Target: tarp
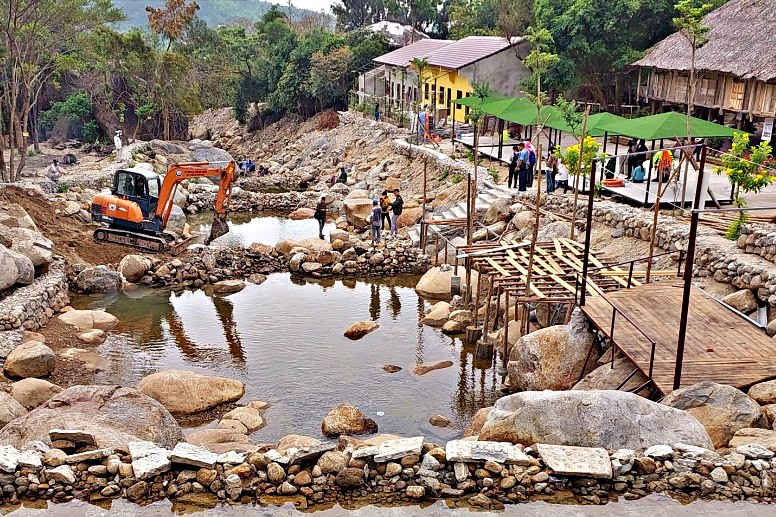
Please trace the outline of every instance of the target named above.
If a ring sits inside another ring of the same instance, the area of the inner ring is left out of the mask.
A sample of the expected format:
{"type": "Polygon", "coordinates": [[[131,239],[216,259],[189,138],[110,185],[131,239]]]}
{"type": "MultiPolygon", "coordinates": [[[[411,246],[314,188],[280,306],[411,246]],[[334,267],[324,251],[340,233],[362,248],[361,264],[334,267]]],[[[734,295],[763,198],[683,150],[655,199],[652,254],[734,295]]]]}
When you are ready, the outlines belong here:
{"type": "MultiPolygon", "coordinates": [[[[602,131],[606,131],[611,134],[621,135],[639,139],[652,140],[670,139],[687,137],[687,120],[686,115],[676,112],[667,112],[655,115],[633,119],[611,120],[603,120],[596,123],[596,128],[602,131]]],[[[690,136],[696,138],[732,137],[735,129],[697,118],[691,117],[690,136]]]]}

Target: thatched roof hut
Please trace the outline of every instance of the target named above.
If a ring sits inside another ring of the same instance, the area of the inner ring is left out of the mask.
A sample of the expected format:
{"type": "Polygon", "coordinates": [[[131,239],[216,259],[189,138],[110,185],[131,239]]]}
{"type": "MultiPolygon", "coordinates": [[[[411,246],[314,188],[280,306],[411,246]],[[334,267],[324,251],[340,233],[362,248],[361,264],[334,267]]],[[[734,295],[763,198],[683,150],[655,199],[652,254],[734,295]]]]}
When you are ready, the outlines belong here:
{"type": "MultiPolygon", "coordinates": [[[[707,15],[704,23],[712,28],[708,35],[709,41],[696,52],[696,69],[731,74],[742,79],[753,79],[764,82],[776,80],[776,49],[773,43],[773,35],[776,31],[776,0],[729,0],[726,4],[707,15]]],[[[674,33],[648,50],[643,58],[633,64],[636,66],[669,70],[686,71],[690,69],[691,44],[681,33],[674,33]]]]}

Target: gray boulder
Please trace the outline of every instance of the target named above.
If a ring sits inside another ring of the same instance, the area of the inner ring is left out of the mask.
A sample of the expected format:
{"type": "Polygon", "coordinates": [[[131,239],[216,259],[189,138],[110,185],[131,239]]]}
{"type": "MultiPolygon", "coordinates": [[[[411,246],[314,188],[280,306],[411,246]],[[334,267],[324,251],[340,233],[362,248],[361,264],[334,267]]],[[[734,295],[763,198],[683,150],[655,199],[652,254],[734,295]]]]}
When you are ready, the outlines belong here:
{"type": "Polygon", "coordinates": [[[718,384],[710,381],[704,381],[687,387],[676,390],[668,394],[661,402],[666,405],[683,410],[692,415],[705,427],[717,448],[726,447],[737,431],[744,428],[767,427],[767,421],[759,404],[753,399],[739,390],[731,386],[718,384]]]}
{"type": "Polygon", "coordinates": [[[37,232],[26,228],[11,228],[11,234],[13,243],[11,247],[12,250],[29,258],[35,267],[49,264],[53,256],[53,242],[37,232]]]}
{"type": "Polygon", "coordinates": [[[14,257],[8,249],[4,246],[0,245],[0,291],[7,289],[12,286],[15,285],[20,275],[14,257]]]}
{"type": "Polygon", "coordinates": [[[184,231],[187,222],[186,220],[186,216],[182,208],[176,204],[174,204],[171,209],[170,216],[168,220],[166,229],[180,236],[184,231]]]}
{"type": "Polygon", "coordinates": [[[1,428],[11,421],[26,414],[26,409],[9,394],[3,391],[0,391],[0,428],[1,428]]]}
{"type": "Polygon", "coordinates": [[[527,391],[507,396],[498,400],[489,415],[479,435],[479,439],[485,441],[504,441],[526,445],[537,443],[588,447],[643,449],[653,445],[682,443],[711,449],[714,445],[703,425],[689,413],[650,401],[632,393],[612,390],[590,391],[527,391]]]}
{"type": "Polygon", "coordinates": [[[49,429],[69,429],[82,431],[93,434],[98,448],[123,447],[130,441],[146,440],[171,450],[178,442],[184,440],[180,426],[165,408],[158,402],[134,389],[115,386],[73,386],[55,395],[41,406],[10,422],[0,430],[0,443],[22,448],[26,443],[39,440],[50,444],[49,429]]]}
{"type": "Polygon", "coordinates": [[[26,256],[11,250],[7,250],[13,259],[18,271],[18,277],[16,283],[20,285],[29,285],[33,283],[35,275],[35,267],[32,261],[26,256]]]}
{"type": "MultiPolygon", "coordinates": [[[[570,389],[582,375],[586,357],[592,343],[592,334],[588,331],[586,320],[580,311],[575,310],[568,325],[558,325],[538,330],[521,337],[511,351],[507,367],[511,387],[522,390],[563,390],[570,389]]],[[[595,360],[590,360],[587,367],[592,370],[595,360]]]]}
{"type": "Polygon", "coordinates": [[[54,352],[46,345],[38,341],[30,340],[13,349],[7,357],[3,366],[5,372],[12,377],[24,378],[37,377],[43,377],[48,375],[54,370],[56,359],[54,352]]]}
{"type": "Polygon", "coordinates": [[[76,278],[76,285],[79,290],[89,294],[104,293],[111,293],[120,291],[122,283],[121,275],[117,272],[111,270],[103,265],[85,269],[76,278]]]}

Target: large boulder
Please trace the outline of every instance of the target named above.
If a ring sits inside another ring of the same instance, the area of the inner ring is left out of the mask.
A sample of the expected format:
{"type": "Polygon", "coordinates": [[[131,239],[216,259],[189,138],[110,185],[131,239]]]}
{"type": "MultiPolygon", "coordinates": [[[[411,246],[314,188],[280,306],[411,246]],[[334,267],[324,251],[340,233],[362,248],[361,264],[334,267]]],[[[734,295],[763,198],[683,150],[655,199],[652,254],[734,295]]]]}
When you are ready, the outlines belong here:
{"type": "Polygon", "coordinates": [[[464,432],[464,437],[477,436],[480,432],[488,417],[493,407],[492,406],[488,407],[482,408],[475,413],[469,426],[464,432]]]}
{"type": "Polygon", "coordinates": [[[31,378],[28,378],[15,382],[11,386],[11,396],[19,403],[27,409],[33,409],[43,404],[56,394],[61,392],[62,388],[43,379],[31,378]]]}
{"type": "Polygon", "coordinates": [[[35,267],[31,259],[20,253],[10,250],[6,250],[8,254],[10,254],[16,266],[18,272],[18,276],[15,282],[20,285],[29,285],[33,283],[35,275],[35,267]]]}
{"type": "Polygon", "coordinates": [[[507,198],[500,198],[495,200],[494,200],[490,207],[487,209],[483,218],[483,224],[487,225],[491,225],[503,220],[506,220],[510,214],[511,199],[507,198]]]}
{"type": "Polygon", "coordinates": [[[749,397],[750,397],[762,405],[772,404],[776,404],[776,380],[770,380],[772,381],[767,381],[756,384],[751,387],[748,392],[749,397]]]}
{"type": "Polygon", "coordinates": [[[755,295],[750,289],[744,289],[725,296],[722,301],[739,311],[745,314],[749,314],[757,309],[758,305],[755,295]]]}
{"type": "Polygon", "coordinates": [[[122,283],[121,275],[117,272],[111,270],[103,265],[84,269],[76,278],[76,285],[79,290],[85,293],[93,294],[104,293],[114,293],[120,290],[122,283]]]}
{"type": "Polygon", "coordinates": [[[667,395],[661,402],[666,405],[683,410],[694,416],[706,428],[716,448],[725,447],[737,431],[744,428],[767,427],[767,421],[758,403],[741,391],[731,386],[718,384],[710,381],[703,381],[693,385],[673,391],[667,395]]]}
{"type": "Polygon", "coordinates": [[[288,218],[292,220],[298,220],[309,219],[314,216],[315,210],[311,208],[305,207],[300,207],[288,214],[288,218]]]}
{"type": "Polygon", "coordinates": [[[29,442],[39,440],[50,444],[49,429],[66,429],[83,431],[93,435],[99,448],[116,447],[125,448],[129,441],[147,440],[171,450],[183,437],[181,429],[175,420],[161,404],[135,389],[116,386],[73,386],[55,395],[41,406],[12,421],[0,430],[0,443],[20,448],[29,442]]]}
{"type": "Polygon", "coordinates": [[[148,272],[152,265],[150,259],[144,256],[136,254],[130,254],[123,257],[118,266],[118,270],[125,279],[130,282],[136,283],[148,272]]]}
{"type": "Polygon", "coordinates": [[[577,390],[613,390],[620,389],[629,391],[643,385],[648,379],[634,364],[631,360],[626,357],[615,359],[613,365],[608,362],[600,366],[588,374],[580,381],[574,385],[572,389],[577,390]],[[627,379],[627,381],[624,385],[620,385],[627,379]],[[629,380],[627,376],[631,376],[629,380]],[[632,373],[636,370],[635,374],[632,373]]]}
{"type": "Polygon", "coordinates": [[[173,232],[178,235],[181,236],[184,232],[187,222],[185,213],[182,208],[176,204],[174,204],[171,209],[170,215],[167,222],[166,230],[173,232]]]}
{"type": "Polygon", "coordinates": [[[0,244],[0,291],[7,289],[15,285],[20,276],[14,257],[9,250],[0,244]]]}
{"type": "MultiPolygon", "coordinates": [[[[426,298],[441,300],[448,300],[452,298],[451,281],[454,275],[454,268],[445,269],[444,271],[441,266],[429,269],[421,278],[416,285],[415,289],[418,294],[426,298]]],[[[472,270],[471,275],[472,292],[477,293],[478,275],[476,271],[472,270]]],[[[461,279],[462,290],[465,285],[465,278],[466,274],[464,268],[459,268],[459,275],[461,279]]]]}
{"type": "Polygon", "coordinates": [[[397,224],[398,228],[403,228],[413,226],[418,223],[423,215],[423,207],[416,207],[414,208],[405,208],[402,212],[397,219],[397,224]]]}
{"type": "Polygon", "coordinates": [[[215,453],[225,453],[230,451],[234,451],[240,453],[250,453],[257,450],[256,444],[245,434],[229,429],[224,429],[214,428],[194,432],[186,436],[186,440],[192,444],[202,446],[215,453]]]}
{"type": "Polygon", "coordinates": [[[327,436],[351,435],[360,434],[369,434],[377,432],[378,428],[377,423],[373,420],[367,417],[360,409],[353,405],[348,403],[344,403],[338,405],[331,409],[322,422],[322,433],[327,436]]]}
{"type": "Polygon", "coordinates": [[[18,227],[19,228],[25,228],[34,231],[39,231],[33,220],[21,205],[14,203],[5,203],[0,209],[0,224],[4,225],[10,228],[18,227]]]}
{"type": "Polygon", "coordinates": [[[479,439],[486,441],[504,441],[526,445],[537,443],[589,447],[601,447],[607,449],[644,449],[653,445],[682,443],[711,449],[714,445],[703,425],[689,413],[654,402],[629,392],[609,390],[593,391],[575,391],[527,391],[503,397],[497,401],[479,434],[479,439]]]}
{"type": "MultiPolygon", "coordinates": [[[[511,350],[507,367],[511,387],[522,390],[563,390],[570,389],[582,375],[586,359],[592,343],[593,336],[588,330],[585,317],[577,309],[572,316],[568,325],[558,325],[538,330],[529,334],[522,336],[511,350]]],[[[592,369],[594,361],[588,359],[588,368],[592,369]]]]}
{"type": "Polygon", "coordinates": [[[437,327],[441,327],[448,321],[451,311],[451,307],[449,303],[444,301],[439,301],[432,307],[428,314],[425,315],[421,321],[422,324],[437,327]]]}
{"type": "Polygon", "coordinates": [[[9,394],[3,391],[0,391],[0,429],[9,422],[26,414],[27,412],[25,408],[9,394]]]}
{"type": "Polygon", "coordinates": [[[93,329],[99,329],[104,331],[113,329],[119,322],[117,317],[107,312],[100,310],[71,310],[61,314],[56,318],[63,323],[77,327],[79,331],[87,331],[93,329]]]}
{"type": "Polygon", "coordinates": [[[49,375],[55,367],[56,357],[53,351],[49,347],[42,343],[37,341],[28,341],[18,346],[10,352],[5,361],[3,368],[8,375],[19,378],[42,377],[49,375]]]}
{"type": "Polygon", "coordinates": [[[343,202],[344,209],[347,221],[351,225],[360,230],[366,229],[369,224],[368,219],[370,216],[373,205],[371,200],[367,192],[363,190],[354,190],[347,196],[343,202]]]}
{"type": "Polygon", "coordinates": [[[204,375],[189,371],[175,370],[166,370],[148,376],[142,379],[138,385],[140,391],[158,401],[170,412],[176,414],[191,414],[203,411],[222,404],[239,400],[244,394],[245,390],[244,385],[241,381],[220,377],[204,375]]]}
{"type": "Polygon", "coordinates": [[[53,256],[53,242],[37,232],[26,228],[11,228],[12,242],[11,249],[29,258],[35,267],[49,264],[53,256]]]}
{"type": "Polygon", "coordinates": [[[244,289],[246,285],[244,281],[239,279],[230,279],[217,282],[212,286],[213,293],[218,294],[231,294],[236,293],[244,289]]]}

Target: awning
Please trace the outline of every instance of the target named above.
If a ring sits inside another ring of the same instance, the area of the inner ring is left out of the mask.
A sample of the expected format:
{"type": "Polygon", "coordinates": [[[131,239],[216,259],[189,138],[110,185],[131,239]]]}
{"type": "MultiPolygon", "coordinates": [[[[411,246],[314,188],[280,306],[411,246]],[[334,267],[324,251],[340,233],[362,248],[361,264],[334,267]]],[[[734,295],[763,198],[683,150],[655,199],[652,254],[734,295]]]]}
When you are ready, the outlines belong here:
{"type": "MultiPolygon", "coordinates": [[[[656,140],[688,137],[687,119],[686,115],[676,112],[667,112],[640,118],[616,120],[603,120],[596,124],[596,128],[609,133],[647,140],[656,140]]],[[[694,117],[690,117],[690,136],[696,138],[732,137],[735,129],[694,117]]]]}

